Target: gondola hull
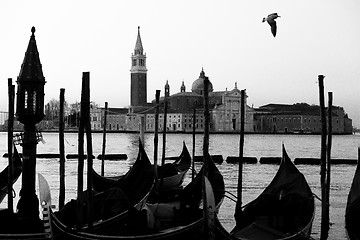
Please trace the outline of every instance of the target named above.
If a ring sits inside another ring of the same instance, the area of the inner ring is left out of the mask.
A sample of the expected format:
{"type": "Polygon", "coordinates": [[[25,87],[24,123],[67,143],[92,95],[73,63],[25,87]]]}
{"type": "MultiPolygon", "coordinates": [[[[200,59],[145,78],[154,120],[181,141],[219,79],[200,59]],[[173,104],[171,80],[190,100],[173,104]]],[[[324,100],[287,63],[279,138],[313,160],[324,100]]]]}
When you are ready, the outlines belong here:
{"type": "MultiPolygon", "coordinates": [[[[158,172],[160,177],[162,173],[162,169],[166,169],[163,171],[169,171],[164,173],[164,178],[159,177],[158,181],[158,186],[155,187],[159,191],[165,191],[179,187],[183,183],[185,176],[191,165],[191,157],[186,147],[185,143],[183,143],[183,148],[181,153],[179,157],[173,163],[169,163],[165,164],[165,167],[161,166],[158,166],[158,172]]],[[[93,169],[92,173],[93,177],[93,187],[95,191],[103,191],[113,186],[116,182],[121,180],[123,176],[118,176],[104,177],[100,175],[93,169]]]]}
{"type": "MultiPolygon", "coordinates": [[[[101,228],[93,229],[91,232],[84,230],[79,231],[74,228],[66,227],[57,217],[54,213],[51,213],[52,226],[54,230],[54,239],[124,239],[148,239],[177,240],[184,239],[193,240],[205,239],[203,229],[204,223],[203,210],[199,207],[202,199],[202,174],[203,170],[201,170],[194,180],[187,185],[182,191],[176,201],[169,203],[162,203],[165,205],[174,206],[174,220],[169,220],[165,226],[159,225],[159,227],[149,229],[149,223],[148,221],[145,228],[142,221],[144,214],[149,212],[143,211],[150,208],[144,208],[140,211],[128,211],[124,219],[114,222],[114,226],[107,228],[101,228]],[[131,216],[139,216],[132,220],[131,216]],[[131,215],[135,212],[137,215],[131,215]]],[[[225,191],[224,182],[221,174],[213,162],[209,164],[209,170],[208,177],[214,191],[214,202],[218,209],[222,202],[225,191]]]]}
{"type": "Polygon", "coordinates": [[[219,221],[217,223],[217,232],[219,239],[224,238],[236,240],[253,240],[258,239],[265,240],[276,239],[280,240],[301,239],[309,239],[315,214],[315,206],[314,197],[308,184],[304,176],[299,171],[291,161],[283,146],[283,157],[278,171],[272,181],[258,197],[247,205],[242,209],[236,209],[235,213],[236,227],[229,233],[226,232],[219,221]]]}
{"type": "MultiPolygon", "coordinates": [[[[154,169],[149,160],[141,143],[139,143],[139,151],[137,159],[134,164],[121,180],[116,182],[114,186],[102,192],[97,192],[93,194],[93,220],[94,218],[92,229],[95,231],[109,231],[117,226],[117,223],[122,221],[127,217],[129,209],[141,209],[144,205],[150,193],[154,186],[155,178],[154,169]]],[[[74,228],[77,223],[76,219],[78,219],[77,212],[77,200],[72,200],[56,213],[57,218],[67,226],[67,228],[74,228]]],[[[83,224],[82,228],[84,231],[88,231],[86,211],[86,200],[83,200],[83,214],[82,219],[83,224]]],[[[88,195],[84,193],[83,199],[88,195]]],[[[48,191],[46,188],[42,191],[48,191]]],[[[56,228],[54,230],[56,233],[56,228]]]]}
{"type": "Polygon", "coordinates": [[[136,239],[139,240],[181,240],[185,239],[189,240],[193,239],[195,240],[202,239],[202,234],[201,230],[203,225],[203,220],[202,218],[190,224],[174,228],[170,228],[165,231],[156,233],[137,235],[117,235],[108,235],[92,233],[81,232],[70,229],[65,226],[53,215],[52,216],[53,229],[57,229],[57,233],[54,234],[54,239],[86,239],[91,240],[100,239],[109,239],[132,240],[136,239]]]}
{"type": "MultiPolygon", "coordinates": [[[[22,172],[22,161],[20,156],[15,146],[14,147],[13,169],[12,176],[12,184],[13,184],[17,181],[20,176],[22,172]]],[[[8,178],[9,166],[8,166],[1,172],[0,173],[0,204],[8,193],[8,178]]]]}
{"type": "Polygon", "coordinates": [[[347,238],[351,240],[360,239],[360,162],[358,159],[357,167],[355,171],[355,172],[350,190],[348,196],[346,209],[345,216],[345,226],[347,238]]]}

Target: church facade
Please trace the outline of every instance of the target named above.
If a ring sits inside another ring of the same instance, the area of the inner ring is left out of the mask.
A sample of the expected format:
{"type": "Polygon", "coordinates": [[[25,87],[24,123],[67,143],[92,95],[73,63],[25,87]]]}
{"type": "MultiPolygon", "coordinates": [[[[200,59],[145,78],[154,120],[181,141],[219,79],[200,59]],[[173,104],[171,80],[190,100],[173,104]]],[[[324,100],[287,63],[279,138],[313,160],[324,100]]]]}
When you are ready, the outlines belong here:
{"type": "MultiPolygon", "coordinates": [[[[183,81],[180,88],[180,92],[170,95],[170,86],[166,82],[165,89],[165,96],[160,100],[164,101],[166,95],[168,103],[168,107],[166,123],[166,127],[167,131],[188,132],[192,132],[195,125],[195,131],[203,131],[205,121],[203,112],[204,86],[205,73],[203,69],[202,70],[199,77],[193,83],[190,91],[187,92],[183,81]]],[[[209,86],[209,90],[210,126],[210,132],[240,132],[240,127],[241,93],[236,84],[233,90],[217,91],[213,91],[213,85],[210,80],[209,86]]],[[[252,121],[253,117],[253,112],[251,108],[246,105],[246,96],[245,98],[245,131],[251,131],[253,125],[252,121]]],[[[155,127],[155,113],[147,113],[147,121],[146,130],[153,131],[155,127]]],[[[162,110],[159,115],[159,131],[163,130],[164,115],[162,110]]]]}

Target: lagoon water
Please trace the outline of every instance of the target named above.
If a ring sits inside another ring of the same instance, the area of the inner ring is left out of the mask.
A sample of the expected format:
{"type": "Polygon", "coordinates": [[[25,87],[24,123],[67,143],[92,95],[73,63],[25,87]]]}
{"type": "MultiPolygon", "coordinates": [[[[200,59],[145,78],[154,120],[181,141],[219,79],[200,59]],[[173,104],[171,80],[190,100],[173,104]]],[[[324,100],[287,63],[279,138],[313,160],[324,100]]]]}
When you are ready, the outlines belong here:
{"type": "MultiPolygon", "coordinates": [[[[281,144],[284,143],[289,156],[292,160],[298,157],[320,157],[320,135],[259,135],[245,134],[244,156],[255,157],[277,157],[281,157],[281,144]]],[[[347,197],[355,170],[355,165],[338,164],[340,165],[332,165],[331,171],[330,208],[330,219],[331,225],[328,239],[346,239],[344,224],[344,216],[347,197]]],[[[237,196],[238,164],[227,164],[225,160],[227,156],[239,156],[239,135],[233,134],[210,134],[209,154],[216,155],[221,154],[225,161],[218,166],[224,177],[227,191],[237,196]]],[[[106,153],[124,153],[128,156],[127,160],[105,162],[105,176],[118,175],[125,173],[133,163],[137,156],[139,135],[134,133],[107,133],[106,146],[106,153]]],[[[272,179],[278,169],[278,165],[256,163],[258,164],[245,164],[243,168],[243,186],[242,201],[243,205],[257,197],[272,179]]],[[[332,141],[332,158],[357,159],[357,150],[360,144],[360,135],[350,135],[340,136],[334,135],[332,141]]],[[[52,204],[58,206],[59,182],[59,159],[37,159],[37,171],[45,176],[51,188],[52,204]]],[[[166,150],[166,156],[176,156],[180,154],[183,140],[192,154],[192,134],[169,134],[165,137],[167,141],[166,150]]],[[[77,185],[77,160],[67,159],[66,164],[66,201],[76,197],[77,185]]],[[[321,196],[320,177],[320,165],[297,165],[298,169],[304,174],[312,190],[317,196],[321,196]]],[[[235,223],[233,218],[235,202],[226,197],[219,211],[219,219],[226,229],[231,230],[235,223]]],[[[37,147],[37,153],[59,153],[59,137],[57,133],[43,133],[44,143],[39,143],[37,147]]],[[[65,154],[77,153],[78,143],[78,135],[74,133],[65,133],[65,154]]],[[[316,214],[312,230],[312,238],[320,239],[321,209],[321,202],[316,199],[316,214]]],[[[0,132],[0,170],[4,169],[7,164],[7,158],[2,157],[3,153],[7,152],[7,133],[0,132]]],[[[154,154],[154,134],[145,134],[145,150],[152,161],[154,154]]],[[[92,137],[93,153],[96,156],[101,153],[102,145],[102,133],[94,133],[92,137]]],[[[203,134],[196,134],[195,155],[202,155],[203,134]]],[[[14,210],[18,199],[18,194],[21,187],[21,178],[14,186],[17,195],[14,201],[14,210]]],[[[162,158],[162,135],[159,133],[158,152],[158,159],[162,158]]],[[[100,173],[100,160],[94,159],[94,169],[100,173]]],[[[184,185],[190,181],[191,174],[189,170],[184,185]]],[[[7,205],[7,197],[0,205],[4,209],[7,205]]],[[[17,145],[19,152],[23,152],[21,147],[17,145]]],[[[196,163],[196,169],[200,169],[200,165],[196,163]]],[[[83,172],[86,174],[86,163],[83,172]]],[[[86,175],[84,184],[86,188],[86,175]]]]}

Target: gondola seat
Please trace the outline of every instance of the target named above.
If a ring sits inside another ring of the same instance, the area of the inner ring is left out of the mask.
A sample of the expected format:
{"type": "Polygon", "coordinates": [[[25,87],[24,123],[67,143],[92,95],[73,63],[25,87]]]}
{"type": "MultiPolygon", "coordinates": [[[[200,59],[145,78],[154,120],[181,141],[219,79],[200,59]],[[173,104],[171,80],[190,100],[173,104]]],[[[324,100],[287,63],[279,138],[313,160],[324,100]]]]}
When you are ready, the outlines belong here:
{"type": "MultiPolygon", "coordinates": [[[[93,215],[93,219],[96,221],[109,218],[132,207],[125,193],[119,188],[111,188],[107,190],[93,195],[93,208],[94,210],[93,215]]],[[[76,216],[77,200],[72,199],[59,211],[55,213],[56,215],[65,225],[70,227],[75,226],[77,217],[76,216]]],[[[84,200],[82,212],[83,212],[83,222],[87,222],[87,205],[85,200],[84,200]]],[[[82,199],[85,199],[86,199],[87,195],[87,191],[84,191],[82,199]]]]}

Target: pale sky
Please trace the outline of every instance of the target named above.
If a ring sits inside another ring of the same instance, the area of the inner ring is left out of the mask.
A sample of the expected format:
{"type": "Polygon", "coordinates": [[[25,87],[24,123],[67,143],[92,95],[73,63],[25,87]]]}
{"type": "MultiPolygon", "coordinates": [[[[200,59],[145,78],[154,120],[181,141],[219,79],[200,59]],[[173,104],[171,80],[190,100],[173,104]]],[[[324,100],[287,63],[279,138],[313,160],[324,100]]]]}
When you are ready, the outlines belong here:
{"type": "Polygon", "coordinates": [[[319,105],[318,75],[325,75],[325,101],[327,106],[327,92],[333,92],[333,105],[342,106],[352,119],[355,127],[360,127],[360,13],[360,0],[280,0],[276,1],[262,0],[241,1],[237,0],[205,1],[181,0],[94,1],[87,0],[35,1],[9,1],[1,0],[0,5],[0,111],[7,111],[8,107],[7,79],[12,77],[15,84],[31,34],[31,27],[35,26],[36,30],[35,35],[45,78],[47,82],[45,86],[45,102],[59,98],[60,88],[65,88],[65,98],[68,103],[80,101],[82,72],[90,71],[91,100],[103,107],[105,101],[109,102],[109,107],[127,107],[130,102],[130,78],[131,56],[135,47],[138,25],[140,29],[143,46],[147,56],[148,101],[154,99],[156,89],[160,89],[162,97],[165,83],[168,79],[171,94],[179,92],[183,80],[187,91],[191,91],[191,85],[199,76],[202,67],[212,83],[215,91],[232,90],[237,82],[238,89],[247,89],[248,105],[256,107],[270,103],[279,103],[290,104],[302,102],[319,105]],[[275,38],[271,34],[269,25],[261,19],[276,11],[281,17],[277,19],[278,32],[275,38]]]}

